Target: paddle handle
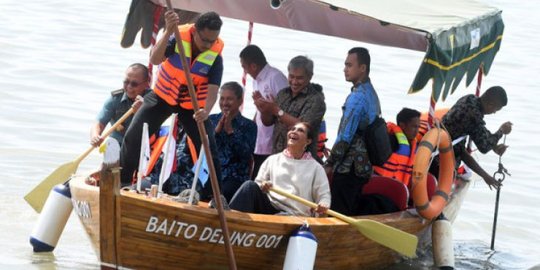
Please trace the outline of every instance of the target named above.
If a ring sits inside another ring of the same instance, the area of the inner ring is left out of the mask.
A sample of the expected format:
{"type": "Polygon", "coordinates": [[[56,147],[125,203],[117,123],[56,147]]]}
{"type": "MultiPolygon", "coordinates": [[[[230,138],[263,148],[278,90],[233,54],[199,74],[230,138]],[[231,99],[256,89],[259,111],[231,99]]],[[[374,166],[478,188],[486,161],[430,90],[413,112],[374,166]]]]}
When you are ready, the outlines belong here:
{"type": "MultiPolygon", "coordinates": [[[[310,201],[303,198],[287,192],[281,189],[274,187],[270,187],[271,191],[303,204],[309,207],[314,209],[318,207],[319,206],[315,203],[310,201]]],[[[354,219],[339,213],[332,210],[328,210],[327,209],[326,214],[333,216],[341,220],[351,224],[355,222],[355,220],[354,219]]]]}
{"type": "MultiPolygon", "coordinates": [[[[132,107],[119,119],[109,128],[104,131],[101,136],[102,138],[106,138],[123,123],[128,118],[135,112],[135,109],[132,107]]],[[[89,148],[74,161],[78,164],[92,152],[92,150],[97,147],[92,146],[89,148]]]]}

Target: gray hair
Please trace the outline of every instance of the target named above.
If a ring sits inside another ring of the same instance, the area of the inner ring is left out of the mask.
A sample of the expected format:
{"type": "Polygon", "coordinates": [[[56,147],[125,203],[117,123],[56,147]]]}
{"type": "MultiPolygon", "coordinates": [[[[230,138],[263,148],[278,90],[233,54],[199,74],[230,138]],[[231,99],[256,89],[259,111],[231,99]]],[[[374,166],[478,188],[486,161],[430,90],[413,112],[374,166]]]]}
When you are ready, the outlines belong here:
{"type": "Polygon", "coordinates": [[[220,93],[225,90],[229,90],[233,92],[236,97],[240,100],[244,99],[243,98],[244,91],[242,86],[239,83],[232,81],[228,82],[227,82],[221,86],[221,88],[220,93]]]}
{"type": "Polygon", "coordinates": [[[297,56],[293,58],[289,62],[288,66],[288,70],[296,69],[300,68],[304,69],[305,72],[307,76],[311,78],[313,75],[313,71],[314,65],[313,61],[306,56],[297,56]]]}

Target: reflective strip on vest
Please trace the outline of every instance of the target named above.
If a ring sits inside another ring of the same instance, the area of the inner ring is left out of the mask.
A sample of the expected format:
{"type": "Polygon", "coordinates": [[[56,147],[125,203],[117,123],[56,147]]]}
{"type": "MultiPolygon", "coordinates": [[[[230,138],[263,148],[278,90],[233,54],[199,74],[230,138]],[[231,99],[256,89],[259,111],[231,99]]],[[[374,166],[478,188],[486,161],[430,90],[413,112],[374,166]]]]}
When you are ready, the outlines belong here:
{"type": "Polygon", "coordinates": [[[416,148],[416,138],[412,141],[412,150],[409,142],[400,127],[388,121],[387,125],[389,133],[394,135],[397,139],[399,146],[397,149],[382,166],[373,166],[375,172],[379,175],[395,179],[408,186],[411,176],[416,148]]]}

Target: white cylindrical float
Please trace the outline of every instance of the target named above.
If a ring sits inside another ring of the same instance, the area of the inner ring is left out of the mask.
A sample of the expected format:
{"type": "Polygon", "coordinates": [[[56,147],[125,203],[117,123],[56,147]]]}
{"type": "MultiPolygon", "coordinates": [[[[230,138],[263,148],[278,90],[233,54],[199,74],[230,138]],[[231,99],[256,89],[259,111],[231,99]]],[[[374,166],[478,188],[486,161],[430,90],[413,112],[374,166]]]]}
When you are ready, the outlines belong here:
{"type": "Polygon", "coordinates": [[[294,231],[289,238],[283,270],[312,270],[314,266],[317,248],[317,240],[315,236],[307,225],[302,225],[301,227],[294,231]]]}
{"type": "Polygon", "coordinates": [[[40,215],[38,221],[33,230],[30,237],[30,242],[33,247],[34,252],[48,252],[53,251],[67,222],[73,208],[69,186],[61,184],[54,187],[51,191],[40,215]]]}
{"type": "Polygon", "coordinates": [[[437,219],[432,226],[432,233],[433,255],[434,262],[436,267],[440,269],[454,269],[455,264],[454,263],[453,236],[452,238],[452,224],[445,218],[441,214],[442,218],[437,219]]]}

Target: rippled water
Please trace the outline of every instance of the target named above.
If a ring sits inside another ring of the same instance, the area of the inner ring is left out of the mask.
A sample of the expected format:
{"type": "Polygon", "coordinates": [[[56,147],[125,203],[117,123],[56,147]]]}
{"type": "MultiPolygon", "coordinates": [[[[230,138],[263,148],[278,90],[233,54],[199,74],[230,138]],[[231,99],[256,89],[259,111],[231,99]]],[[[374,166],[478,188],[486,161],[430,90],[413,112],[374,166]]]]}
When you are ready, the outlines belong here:
{"type": "MultiPolygon", "coordinates": [[[[121,87],[124,69],[132,62],[148,63],[148,51],[137,46],[123,50],[118,43],[122,27],[130,3],[126,1],[25,1],[3,0],[0,4],[0,94],[0,206],[0,269],[98,269],[99,265],[81,225],[75,217],[71,217],[53,254],[34,254],[27,240],[38,216],[22,199],[28,191],[60,165],[77,157],[88,147],[89,129],[102,103],[111,90],[121,87]]],[[[471,188],[453,229],[455,241],[456,261],[458,269],[526,269],[540,266],[540,233],[536,230],[540,215],[536,208],[539,186],[535,176],[538,166],[536,155],[540,150],[540,145],[537,141],[539,113],[535,109],[539,102],[535,78],[540,74],[538,46],[540,22],[537,18],[540,3],[536,1],[494,1],[490,4],[502,9],[506,28],[501,49],[488,77],[484,79],[484,87],[499,84],[508,89],[509,105],[497,114],[486,118],[489,128],[495,129],[506,120],[514,121],[514,130],[506,141],[510,146],[502,161],[512,174],[502,188],[495,253],[489,250],[495,195],[482,181],[477,181],[471,188]]],[[[379,94],[386,119],[392,119],[403,106],[426,110],[429,104],[428,91],[413,95],[405,95],[423,55],[418,52],[361,44],[351,41],[255,25],[253,41],[264,50],[271,64],[285,71],[288,59],[299,54],[309,55],[316,63],[314,81],[324,85],[328,108],[326,116],[330,141],[335,138],[340,109],[350,87],[341,74],[344,58],[349,47],[366,45],[372,55],[372,80],[379,94]]],[[[224,52],[225,66],[224,81],[239,80],[242,73],[237,56],[247,40],[247,23],[227,19],[221,34],[226,44],[224,52]]],[[[429,269],[432,264],[429,253],[419,259],[402,263],[392,269],[429,269]]],[[[486,155],[478,155],[484,168],[491,173],[497,169],[497,157],[493,153],[486,155]]],[[[79,166],[80,174],[98,167],[100,156],[94,153],[79,166]]],[[[466,89],[462,87],[441,106],[450,106],[462,95],[475,92],[474,85],[466,89]]],[[[250,118],[254,107],[248,102],[243,113],[250,118]]]]}

